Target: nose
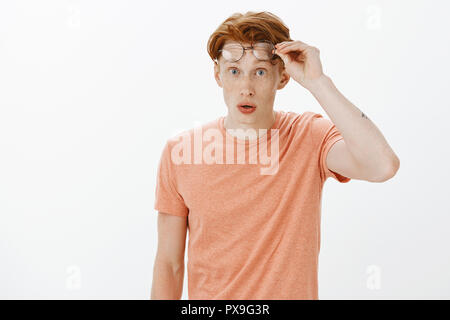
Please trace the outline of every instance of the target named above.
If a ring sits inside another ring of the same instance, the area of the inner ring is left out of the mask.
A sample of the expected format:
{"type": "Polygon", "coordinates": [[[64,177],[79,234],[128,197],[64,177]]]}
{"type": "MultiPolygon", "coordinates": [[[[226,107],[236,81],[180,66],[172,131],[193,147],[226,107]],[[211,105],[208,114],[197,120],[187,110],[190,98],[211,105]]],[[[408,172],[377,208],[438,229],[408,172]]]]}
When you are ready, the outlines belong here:
{"type": "Polygon", "coordinates": [[[252,80],[249,75],[247,75],[243,77],[244,79],[242,80],[240,92],[241,96],[245,97],[250,96],[254,96],[255,92],[252,80]]]}
{"type": "MultiPolygon", "coordinates": [[[[239,87],[240,85],[240,93],[242,97],[254,96],[255,95],[254,82],[253,76],[250,72],[246,73],[242,72],[242,75],[239,76],[240,80],[239,87]]],[[[257,60],[253,53],[253,50],[253,49],[246,48],[242,57],[241,58],[241,63],[244,65],[250,65],[256,60],[257,60]],[[248,51],[252,51],[252,52],[248,52],[248,51]]]]}

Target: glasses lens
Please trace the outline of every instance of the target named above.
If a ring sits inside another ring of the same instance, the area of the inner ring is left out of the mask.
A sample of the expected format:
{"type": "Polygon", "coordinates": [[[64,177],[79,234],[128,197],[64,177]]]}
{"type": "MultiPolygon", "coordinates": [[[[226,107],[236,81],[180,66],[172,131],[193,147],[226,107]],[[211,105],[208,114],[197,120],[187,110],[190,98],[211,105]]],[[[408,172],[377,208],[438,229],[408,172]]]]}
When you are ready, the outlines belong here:
{"type": "Polygon", "coordinates": [[[271,44],[266,42],[261,42],[253,44],[254,49],[253,51],[256,58],[260,60],[270,60],[272,57],[273,56],[272,51],[273,48],[271,44]]]}
{"type": "Polygon", "coordinates": [[[243,51],[243,50],[242,46],[238,45],[229,45],[231,46],[224,47],[222,51],[222,54],[225,59],[229,61],[236,61],[240,59],[242,55],[243,51]]]}
{"type": "MultiPolygon", "coordinates": [[[[266,42],[258,42],[253,45],[253,52],[255,56],[258,60],[270,60],[273,56],[273,44],[266,42]]],[[[240,45],[236,45],[228,45],[222,49],[222,54],[225,59],[229,61],[234,62],[238,60],[242,57],[243,51],[243,47],[240,45]]]]}

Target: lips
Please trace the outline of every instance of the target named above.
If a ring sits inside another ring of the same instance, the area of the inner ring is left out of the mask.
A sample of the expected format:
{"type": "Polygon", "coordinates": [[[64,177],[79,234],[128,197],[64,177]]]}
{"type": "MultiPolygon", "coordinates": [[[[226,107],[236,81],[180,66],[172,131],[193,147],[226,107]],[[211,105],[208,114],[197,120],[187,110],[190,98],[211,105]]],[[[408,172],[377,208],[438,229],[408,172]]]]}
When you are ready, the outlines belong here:
{"type": "Polygon", "coordinates": [[[248,106],[251,106],[252,108],[256,108],[256,105],[250,102],[241,102],[243,103],[239,103],[237,106],[238,108],[241,107],[247,107],[249,110],[248,106]]]}
{"type": "Polygon", "coordinates": [[[241,103],[237,105],[237,109],[243,114],[249,114],[253,113],[256,109],[256,105],[255,105],[251,103],[241,103]]]}

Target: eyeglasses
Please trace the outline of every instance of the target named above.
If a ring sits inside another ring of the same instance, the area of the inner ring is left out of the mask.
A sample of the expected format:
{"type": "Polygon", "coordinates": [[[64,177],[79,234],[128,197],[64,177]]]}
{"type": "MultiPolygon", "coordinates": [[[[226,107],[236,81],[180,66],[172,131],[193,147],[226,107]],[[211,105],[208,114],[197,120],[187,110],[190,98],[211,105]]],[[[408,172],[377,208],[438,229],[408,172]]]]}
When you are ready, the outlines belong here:
{"type": "MultiPolygon", "coordinates": [[[[256,58],[261,61],[266,61],[275,59],[277,55],[274,52],[274,45],[270,41],[265,40],[259,41],[253,44],[252,46],[244,48],[241,43],[232,44],[228,44],[222,49],[218,50],[219,53],[222,53],[222,56],[229,62],[235,62],[240,60],[244,54],[245,50],[253,49],[253,53],[256,58]]],[[[218,58],[216,58],[215,61],[218,62],[218,58]]]]}

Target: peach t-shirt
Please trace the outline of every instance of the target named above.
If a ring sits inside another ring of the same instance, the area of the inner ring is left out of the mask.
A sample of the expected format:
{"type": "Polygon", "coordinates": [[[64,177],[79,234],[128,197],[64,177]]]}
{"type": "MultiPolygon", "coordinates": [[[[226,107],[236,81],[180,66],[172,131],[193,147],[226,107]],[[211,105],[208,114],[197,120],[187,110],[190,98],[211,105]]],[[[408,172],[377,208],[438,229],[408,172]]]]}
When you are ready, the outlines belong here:
{"type": "Polygon", "coordinates": [[[325,158],[332,145],[343,138],[333,123],[319,114],[308,111],[298,114],[294,112],[276,111],[276,119],[271,130],[250,142],[235,137],[224,129],[224,116],[168,139],[164,147],[158,167],[154,210],[187,218],[189,235],[187,271],[188,283],[188,299],[247,299],[318,299],[318,257],[320,249],[320,227],[322,188],[326,179],[330,176],[340,182],[347,182],[351,180],[328,169],[325,158]],[[269,164],[260,160],[250,162],[250,153],[259,155],[263,153],[267,156],[277,155],[277,166],[273,165],[269,174],[263,174],[261,168],[267,168],[269,164]],[[245,161],[237,156],[241,156],[244,149],[245,161]],[[214,134],[205,135],[209,128],[214,134]],[[273,146],[278,145],[278,152],[274,152],[273,146]],[[207,161],[212,155],[215,162],[207,161]],[[229,152],[235,148],[234,154],[229,152]]]}

